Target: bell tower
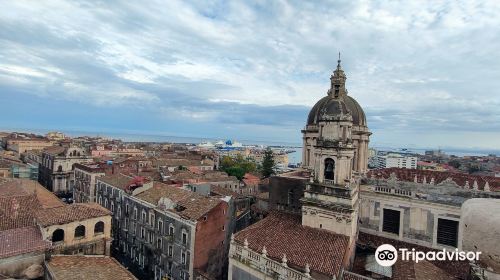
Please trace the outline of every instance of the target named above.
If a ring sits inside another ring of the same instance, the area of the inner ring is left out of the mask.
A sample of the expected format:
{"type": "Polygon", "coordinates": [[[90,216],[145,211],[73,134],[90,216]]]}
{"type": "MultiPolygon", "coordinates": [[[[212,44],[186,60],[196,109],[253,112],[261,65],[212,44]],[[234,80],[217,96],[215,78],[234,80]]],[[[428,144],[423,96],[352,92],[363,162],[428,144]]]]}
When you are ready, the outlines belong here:
{"type": "MultiPolygon", "coordinates": [[[[313,154],[307,167],[313,172],[310,181],[306,186],[302,200],[302,224],[306,226],[323,229],[355,238],[357,233],[359,181],[353,171],[353,161],[355,154],[355,148],[352,137],[353,119],[351,112],[346,104],[347,91],[345,87],[346,76],[340,65],[340,54],[338,64],[331,78],[331,86],[328,92],[328,96],[322,104],[322,108],[318,111],[316,129],[316,138],[313,145],[313,154]]],[[[303,131],[305,135],[310,131],[303,131]]]]}
{"type": "Polygon", "coordinates": [[[335,98],[339,98],[345,96],[347,93],[345,86],[346,79],[347,79],[345,74],[341,67],[341,64],[340,53],[339,51],[339,55],[337,67],[330,79],[331,81],[331,87],[328,93],[329,96],[333,96],[335,98]]]}

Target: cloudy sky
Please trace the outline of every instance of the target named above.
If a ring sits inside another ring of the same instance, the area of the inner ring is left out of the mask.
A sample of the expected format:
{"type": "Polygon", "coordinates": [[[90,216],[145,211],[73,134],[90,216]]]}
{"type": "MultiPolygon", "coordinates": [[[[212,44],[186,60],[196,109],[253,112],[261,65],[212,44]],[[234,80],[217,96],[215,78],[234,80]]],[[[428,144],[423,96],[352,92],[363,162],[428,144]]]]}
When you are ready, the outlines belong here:
{"type": "Polygon", "coordinates": [[[317,1],[155,1],[0,1],[0,129],[56,129],[80,131],[266,140],[301,143],[300,129],[304,126],[309,108],[327,92],[331,71],[335,68],[338,50],[342,52],[342,64],[348,76],[348,91],[365,109],[374,144],[415,147],[471,147],[500,149],[500,1],[396,1],[337,1],[321,3],[317,1]]]}

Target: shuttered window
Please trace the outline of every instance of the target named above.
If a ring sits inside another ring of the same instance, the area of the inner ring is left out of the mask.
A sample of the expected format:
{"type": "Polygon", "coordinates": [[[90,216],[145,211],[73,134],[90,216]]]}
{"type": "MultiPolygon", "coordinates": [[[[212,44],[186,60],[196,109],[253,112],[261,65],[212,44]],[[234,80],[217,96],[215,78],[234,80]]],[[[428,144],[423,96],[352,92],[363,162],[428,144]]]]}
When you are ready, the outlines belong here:
{"type": "Polygon", "coordinates": [[[400,211],[388,209],[383,209],[383,231],[386,232],[397,234],[399,235],[400,225],[400,211]]]}
{"type": "Polygon", "coordinates": [[[437,243],[440,244],[455,247],[457,247],[458,233],[458,221],[438,218],[437,241],[437,243]]]}

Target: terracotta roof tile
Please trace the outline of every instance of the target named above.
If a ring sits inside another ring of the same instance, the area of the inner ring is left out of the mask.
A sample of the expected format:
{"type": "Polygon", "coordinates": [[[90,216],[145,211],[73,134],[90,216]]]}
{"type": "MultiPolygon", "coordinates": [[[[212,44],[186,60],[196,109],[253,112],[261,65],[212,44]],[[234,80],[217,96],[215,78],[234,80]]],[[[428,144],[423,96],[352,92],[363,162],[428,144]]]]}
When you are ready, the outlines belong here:
{"type": "Polygon", "coordinates": [[[124,190],[128,188],[133,181],[133,177],[124,175],[122,174],[114,174],[112,175],[108,175],[97,178],[98,181],[101,181],[108,184],[113,186],[124,190]]]}
{"type": "Polygon", "coordinates": [[[349,246],[349,237],[337,234],[324,230],[302,226],[301,221],[301,216],[283,213],[273,212],[264,219],[239,232],[235,236],[235,240],[242,244],[246,238],[250,248],[255,251],[260,253],[265,245],[268,256],[280,262],[284,254],[286,254],[289,266],[292,265],[302,269],[309,263],[310,269],[329,276],[338,275],[349,246]]]}
{"type": "Polygon", "coordinates": [[[147,190],[136,195],[135,197],[150,203],[157,206],[159,200],[163,197],[168,198],[174,202],[177,202],[188,197],[192,195],[192,192],[172,186],[158,182],[154,182],[153,187],[147,190]]]}
{"type": "Polygon", "coordinates": [[[54,276],[53,280],[85,280],[89,279],[98,280],[112,280],[116,279],[125,280],[137,280],[136,277],[122,266],[113,258],[106,256],[67,256],[53,255],[47,264],[49,272],[54,276]]]}
{"type": "Polygon", "coordinates": [[[221,203],[226,203],[218,197],[206,197],[199,195],[193,192],[190,196],[182,200],[177,203],[178,207],[170,210],[177,213],[186,218],[193,220],[197,220],[199,219],[221,203]]]}
{"type": "Polygon", "coordinates": [[[25,227],[6,230],[4,231],[0,231],[0,258],[4,258],[17,255],[38,251],[43,251],[50,247],[50,242],[44,240],[40,231],[38,227],[32,226],[28,226],[30,227],[25,227]]]}
{"type": "Polygon", "coordinates": [[[60,207],[66,204],[62,202],[52,193],[35,181],[26,179],[4,179],[0,181],[0,197],[30,196],[35,194],[42,208],[60,207]]]}
{"type": "Polygon", "coordinates": [[[111,215],[111,212],[105,208],[95,203],[86,203],[84,204],[76,203],[67,206],[55,208],[45,209],[40,210],[37,214],[37,219],[39,223],[43,226],[62,224],[94,218],[99,217],[111,215]]]}
{"type": "Polygon", "coordinates": [[[4,197],[0,197],[0,230],[5,230],[18,228],[35,225],[35,219],[34,219],[36,212],[40,209],[40,205],[35,196],[31,194],[31,196],[4,197]]]}
{"type": "Polygon", "coordinates": [[[215,194],[218,195],[227,196],[231,196],[235,198],[241,196],[241,195],[227,188],[225,188],[221,186],[212,184],[210,187],[210,191],[215,194]]]}

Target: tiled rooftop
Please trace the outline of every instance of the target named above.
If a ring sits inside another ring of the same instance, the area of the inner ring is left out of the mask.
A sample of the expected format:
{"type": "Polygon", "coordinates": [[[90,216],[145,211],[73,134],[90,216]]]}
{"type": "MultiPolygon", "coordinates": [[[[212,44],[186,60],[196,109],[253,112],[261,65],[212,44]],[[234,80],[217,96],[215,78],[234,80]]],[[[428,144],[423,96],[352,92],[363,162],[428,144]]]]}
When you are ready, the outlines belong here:
{"type": "Polygon", "coordinates": [[[177,202],[190,196],[193,194],[192,192],[172,186],[168,185],[158,182],[154,182],[153,187],[147,190],[136,195],[136,197],[140,199],[150,203],[157,206],[159,200],[163,197],[167,197],[174,202],[177,202]]]}
{"type": "Polygon", "coordinates": [[[111,212],[105,208],[95,203],[86,203],[84,204],[76,203],[67,206],[56,208],[44,209],[40,210],[37,214],[37,219],[39,223],[43,226],[47,226],[60,224],[64,224],[93,218],[106,216],[111,215],[111,212]]]}
{"type": "Polygon", "coordinates": [[[50,242],[44,240],[38,227],[34,226],[30,226],[28,227],[17,228],[1,231],[0,232],[0,259],[21,254],[38,251],[43,251],[50,247],[50,242]]]}
{"type": "Polygon", "coordinates": [[[113,258],[106,256],[92,256],[70,255],[66,256],[58,255],[53,255],[47,265],[49,271],[52,275],[54,280],[85,280],[89,279],[96,280],[112,280],[116,279],[125,280],[137,280],[136,277],[122,266],[113,258]]]}
{"type": "Polygon", "coordinates": [[[134,177],[128,176],[121,174],[114,174],[112,175],[108,175],[100,177],[97,180],[104,182],[115,187],[119,188],[123,190],[127,189],[134,181],[134,177]]]}
{"type": "Polygon", "coordinates": [[[43,150],[45,154],[46,153],[54,156],[63,155],[66,150],[66,148],[61,146],[51,146],[53,147],[48,147],[43,150]]]}
{"type": "Polygon", "coordinates": [[[241,195],[227,188],[225,188],[221,186],[213,184],[212,185],[211,183],[210,188],[211,193],[218,195],[225,196],[231,196],[234,198],[238,197],[241,195]]]}
{"type": "Polygon", "coordinates": [[[178,206],[173,209],[167,209],[168,211],[176,213],[187,219],[197,220],[207,213],[219,204],[223,202],[219,197],[205,197],[196,193],[173,186],[154,181],[153,187],[137,194],[135,197],[157,206],[159,201],[162,198],[168,198],[178,206]]]}
{"type": "Polygon", "coordinates": [[[256,252],[261,252],[265,245],[268,256],[280,262],[285,253],[290,267],[297,267],[302,271],[308,263],[311,270],[330,276],[337,275],[341,268],[343,260],[347,252],[349,244],[349,237],[333,233],[326,230],[318,229],[302,226],[301,221],[301,216],[283,213],[273,212],[269,216],[262,220],[237,233],[234,238],[238,243],[243,244],[246,238],[250,248],[256,252]]]}
{"type": "Polygon", "coordinates": [[[35,225],[34,217],[36,212],[40,209],[40,205],[35,196],[33,195],[24,195],[26,196],[6,197],[0,197],[0,230],[6,230],[18,228],[35,225]]]}
{"type": "Polygon", "coordinates": [[[178,206],[181,206],[181,208],[175,209],[170,210],[179,214],[183,217],[193,220],[197,220],[199,219],[221,203],[224,202],[218,197],[206,197],[199,195],[193,192],[192,195],[178,202],[178,206]]]}

